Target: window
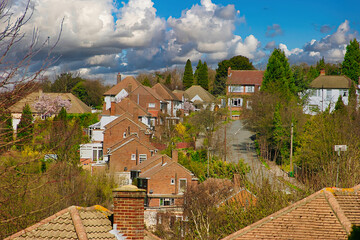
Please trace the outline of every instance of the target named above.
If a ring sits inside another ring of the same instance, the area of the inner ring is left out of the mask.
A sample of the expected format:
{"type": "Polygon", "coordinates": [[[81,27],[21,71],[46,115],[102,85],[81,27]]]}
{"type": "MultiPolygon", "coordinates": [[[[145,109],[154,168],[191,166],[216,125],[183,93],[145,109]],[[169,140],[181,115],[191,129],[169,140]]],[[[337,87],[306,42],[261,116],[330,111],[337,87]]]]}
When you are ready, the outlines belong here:
{"type": "Polygon", "coordinates": [[[160,206],[169,206],[174,205],[174,198],[160,198],[160,206]]]}
{"type": "Polygon", "coordinates": [[[155,103],[148,103],[148,107],[151,108],[155,108],[155,103]]]}
{"type": "Polygon", "coordinates": [[[126,138],[126,132],[123,133],[123,138],[126,138]]]}
{"type": "Polygon", "coordinates": [[[339,92],[340,90],[340,96],[344,97],[348,96],[348,90],[344,89],[340,89],[339,92]]]}
{"type": "Polygon", "coordinates": [[[326,100],[329,101],[331,100],[332,96],[332,90],[330,89],[329,88],[326,92],[326,100]]]}
{"type": "Polygon", "coordinates": [[[230,91],[228,92],[244,92],[243,86],[239,85],[234,85],[236,86],[229,86],[228,90],[230,91]]]}
{"type": "Polygon", "coordinates": [[[251,86],[245,86],[245,92],[249,93],[253,93],[254,91],[254,86],[253,85],[251,86]]]}
{"type": "Polygon", "coordinates": [[[248,109],[252,109],[251,106],[252,103],[249,99],[246,103],[247,110],[248,109]]]}
{"type": "Polygon", "coordinates": [[[141,163],[147,159],[147,155],[145,154],[139,154],[139,159],[140,163],[141,163]]]}
{"type": "Polygon", "coordinates": [[[93,161],[102,159],[103,155],[103,152],[102,147],[93,147],[93,157],[92,159],[93,161]]]}
{"type": "Polygon", "coordinates": [[[241,98],[235,98],[231,99],[232,101],[232,106],[239,107],[241,107],[243,103],[243,99],[241,98]]]}
{"type": "Polygon", "coordinates": [[[187,179],[180,179],[179,182],[179,193],[184,193],[186,191],[187,185],[187,179]]]}
{"type": "Polygon", "coordinates": [[[171,178],[171,185],[174,185],[175,183],[175,179],[173,178],[171,178]]]}
{"type": "Polygon", "coordinates": [[[136,154],[131,154],[131,160],[136,160],[136,154]]]}

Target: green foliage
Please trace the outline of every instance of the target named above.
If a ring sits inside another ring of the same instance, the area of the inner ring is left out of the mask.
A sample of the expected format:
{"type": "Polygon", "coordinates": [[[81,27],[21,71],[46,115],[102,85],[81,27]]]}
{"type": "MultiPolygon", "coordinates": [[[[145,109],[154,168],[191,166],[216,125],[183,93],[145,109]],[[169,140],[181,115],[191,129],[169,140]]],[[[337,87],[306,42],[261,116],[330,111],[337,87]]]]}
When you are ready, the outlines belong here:
{"type": "Polygon", "coordinates": [[[200,59],[198,62],[198,66],[197,64],[196,69],[194,73],[194,84],[200,85],[199,84],[198,77],[198,73],[199,73],[201,66],[202,68],[202,63],[200,59]]]}
{"type": "Polygon", "coordinates": [[[342,65],[342,73],[351,79],[357,84],[359,83],[360,71],[360,53],[359,42],[355,39],[354,38],[346,48],[346,51],[342,65]]]}
{"type": "Polygon", "coordinates": [[[232,70],[252,70],[256,69],[254,67],[247,57],[246,57],[239,55],[240,56],[235,56],[228,60],[224,60],[218,63],[218,67],[216,70],[215,80],[214,85],[213,91],[212,93],[216,95],[223,95],[225,94],[226,82],[228,73],[228,69],[230,66],[232,70]]]}
{"type": "Polygon", "coordinates": [[[168,74],[165,81],[165,85],[168,87],[172,86],[171,85],[171,74],[168,74]]]}
{"type": "Polygon", "coordinates": [[[83,113],[79,114],[67,114],[67,119],[69,120],[78,121],[79,125],[84,128],[86,128],[93,124],[97,123],[99,120],[98,115],[100,114],[96,113],[83,113]]]}
{"type": "Polygon", "coordinates": [[[0,152],[1,152],[4,150],[8,150],[11,146],[13,143],[13,134],[12,117],[10,111],[0,110],[0,152]]]}
{"type": "Polygon", "coordinates": [[[54,92],[66,93],[71,91],[79,82],[84,81],[78,76],[74,76],[73,73],[69,72],[67,73],[63,73],[58,76],[57,77],[55,81],[51,86],[51,91],[54,92]]]}
{"type": "Polygon", "coordinates": [[[16,137],[17,142],[16,144],[18,149],[23,149],[24,146],[30,144],[32,140],[33,134],[33,127],[34,129],[33,120],[34,120],[32,114],[30,107],[27,103],[23,109],[21,117],[20,122],[17,127],[17,139],[16,137]]]}
{"type": "Polygon", "coordinates": [[[102,107],[103,99],[103,94],[106,90],[107,88],[98,80],[85,80],[83,79],[75,85],[71,90],[71,92],[86,104],[89,106],[96,107],[102,107]]]}
{"type": "Polygon", "coordinates": [[[346,107],[342,99],[342,97],[343,96],[339,95],[338,99],[335,105],[335,112],[338,113],[344,113],[345,110],[346,112],[346,107]]]}
{"type": "Polygon", "coordinates": [[[191,63],[192,62],[188,59],[186,63],[183,78],[183,85],[185,90],[189,88],[193,85],[194,80],[192,67],[191,63]]]}
{"type": "Polygon", "coordinates": [[[351,234],[349,235],[348,240],[359,240],[360,238],[360,226],[357,226],[353,225],[352,228],[351,234]]]}
{"type": "Polygon", "coordinates": [[[206,90],[210,89],[209,88],[208,70],[207,64],[205,61],[204,64],[201,65],[198,72],[197,79],[197,84],[204,88],[206,90]]]}
{"type": "Polygon", "coordinates": [[[142,85],[146,86],[151,87],[151,84],[148,78],[146,77],[142,83],[142,85]]]}
{"type": "Polygon", "coordinates": [[[264,74],[264,78],[262,84],[261,91],[268,92],[268,93],[277,94],[283,99],[289,100],[293,97],[297,97],[298,88],[295,84],[292,72],[290,68],[289,64],[284,52],[282,50],[275,48],[268,61],[267,67],[264,74]]]}
{"type": "Polygon", "coordinates": [[[214,156],[210,157],[209,162],[209,176],[207,176],[207,150],[197,150],[199,151],[188,150],[187,155],[185,155],[179,152],[179,158],[178,160],[181,165],[193,172],[200,182],[204,181],[208,178],[220,178],[233,179],[234,174],[240,174],[242,178],[249,171],[249,167],[240,159],[237,164],[225,162],[218,158],[214,156]]]}
{"type": "Polygon", "coordinates": [[[287,148],[287,144],[285,143],[286,139],[285,141],[286,132],[283,126],[280,113],[281,104],[278,103],[276,106],[273,119],[273,124],[272,135],[271,144],[274,144],[273,149],[278,149],[278,151],[276,151],[274,155],[274,159],[278,164],[282,164],[287,157],[288,156],[287,152],[288,152],[287,148]]]}

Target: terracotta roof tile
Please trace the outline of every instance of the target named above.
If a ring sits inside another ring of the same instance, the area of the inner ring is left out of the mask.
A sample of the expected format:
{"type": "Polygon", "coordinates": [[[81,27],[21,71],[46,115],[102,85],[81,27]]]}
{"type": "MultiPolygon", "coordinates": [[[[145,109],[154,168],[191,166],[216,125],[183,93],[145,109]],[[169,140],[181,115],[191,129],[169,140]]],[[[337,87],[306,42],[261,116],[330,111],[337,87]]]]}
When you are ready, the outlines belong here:
{"type": "Polygon", "coordinates": [[[264,71],[256,70],[232,70],[230,71],[231,77],[228,77],[227,82],[227,84],[231,84],[248,85],[256,85],[260,86],[262,84],[264,73],[264,71]]]}
{"type": "Polygon", "coordinates": [[[128,92],[128,94],[130,90],[130,92],[137,87],[142,84],[136,80],[133,76],[128,76],[104,93],[104,96],[109,95],[117,95],[122,89],[126,89],[128,92]]]}
{"type": "Polygon", "coordinates": [[[163,156],[165,162],[168,162],[172,160],[170,157],[165,154],[161,155],[159,154],[157,154],[144,161],[138,165],[136,166],[132,169],[130,170],[136,171],[140,171],[146,169],[159,163],[161,163],[163,156]]]}
{"type": "Polygon", "coordinates": [[[306,198],[291,205],[253,224],[237,232],[232,234],[224,239],[305,239],[347,239],[351,229],[351,225],[360,223],[360,212],[359,189],[355,188],[348,189],[328,188],[319,191],[306,198]]]}
{"type": "Polygon", "coordinates": [[[172,91],[163,84],[162,83],[158,83],[152,87],[156,92],[157,93],[166,100],[177,101],[181,101],[172,91]]]}

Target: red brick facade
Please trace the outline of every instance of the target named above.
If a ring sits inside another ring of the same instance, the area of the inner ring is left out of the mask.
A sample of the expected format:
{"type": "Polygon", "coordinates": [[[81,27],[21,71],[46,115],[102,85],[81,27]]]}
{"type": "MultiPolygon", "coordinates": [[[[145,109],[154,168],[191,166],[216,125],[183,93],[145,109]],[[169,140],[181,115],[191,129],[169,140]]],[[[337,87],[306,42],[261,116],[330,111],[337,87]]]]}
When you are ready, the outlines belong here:
{"type": "Polygon", "coordinates": [[[151,157],[151,156],[155,154],[155,148],[145,142],[141,142],[137,136],[133,135],[114,145],[110,150],[110,155],[109,164],[110,172],[128,172],[134,167],[139,164],[142,159],[147,159],[151,157]]]}
{"type": "Polygon", "coordinates": [[[124,186],[120,188],[113,190],[114,204],[114,222],[117,226],[117,230],[125,235],[127,239],[137,240],[144,239],[144,205],[145,191],[134,186],[124,186]]]}

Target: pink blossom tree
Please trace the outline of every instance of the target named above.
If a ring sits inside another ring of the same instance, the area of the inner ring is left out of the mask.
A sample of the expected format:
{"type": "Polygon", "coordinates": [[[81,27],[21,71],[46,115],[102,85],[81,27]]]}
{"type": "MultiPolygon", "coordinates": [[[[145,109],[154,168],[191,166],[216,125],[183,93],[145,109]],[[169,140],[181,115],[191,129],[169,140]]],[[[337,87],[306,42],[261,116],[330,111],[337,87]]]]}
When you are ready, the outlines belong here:
{"type": "Polygon", "coordinates": [[[37,111],[43,116],[51,116],[58,113],[61,109],[63,106],[67,111],[69,110],[71,106],[71,102],[67,99],[63,99],[59,96],[52,98],[48,95],[44,94],[33,105],[36,110],[37,111]]]}
{"type": "Polygon", "coordinates": [[[184,111],[185,113],[189,113],[191,111],[195,111],[195,107],[192,103],[185,100],[184,105],[184,111]]]}

